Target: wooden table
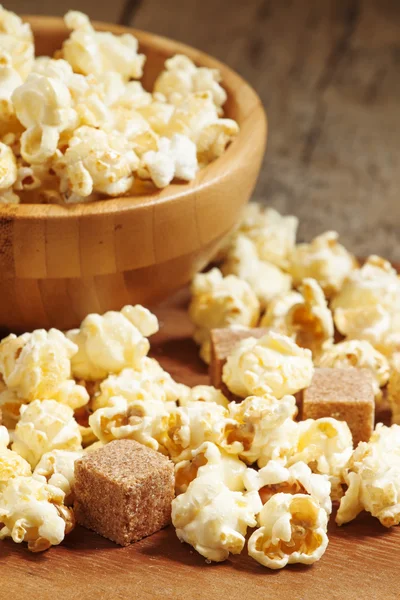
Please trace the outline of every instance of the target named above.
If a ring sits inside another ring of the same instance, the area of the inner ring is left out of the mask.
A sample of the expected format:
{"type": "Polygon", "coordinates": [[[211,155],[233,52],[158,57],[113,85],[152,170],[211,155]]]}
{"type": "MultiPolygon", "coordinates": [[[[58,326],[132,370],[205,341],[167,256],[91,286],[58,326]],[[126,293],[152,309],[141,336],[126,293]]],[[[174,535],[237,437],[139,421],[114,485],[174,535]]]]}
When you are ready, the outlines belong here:
{"type": "MultiPolygon", "coordinates": [[[[396,0],[193,0],[114,0],[110,2],[79,0],[79,9],[88,12],[92,18],[115,21],[178,39],[198,47],[228,63],[250,81],[262,98],[269,116],[269,147],[254,198],[275,206],[280,210],[297,214],[301,218],[300,238],[308,239],[328,228],[338,229],[344,241],[356,254],[364,255],[372,250],[394,260],[400,260],[400,198],[400,120],[397,115],[400,104],[400,2],[396,0]]],[[[7,6],[20,12],[38,12],[44,14],[62,14],[71,7],[71,0],[14,0],[7,6]]]]}
{"type": "MultiPolygon", "coordinates": [[[[56,547],[41,555],[30,554],[25,548],[10,541],[0,542],[0,598],[6,600],[240,600],[246,597],[256,600],[267,598],[278,600],[397,600],[400,596],[399,552],[400,548],[400,527],[387,530],[375,519],[365,514],[340,529],[331,521],[329,529],[329,546],[321,560],[311,567],[291,566],[279,571],[271,571],[259,565],[244,552],[220,564],[207,565],[202,557],[189,546],[179,542],[172,527],[127,548],[121,548],[84,528],[77,528],[60,547],[56,547]]],[[[206,370],[197,355],[197,350],[190,337],[191,327],[186,314],[187,292],[182,292],[156,311],[161,321],[161,331],[152,341],[152,353],[176,379],[190,385],[209,382],[206,370]]]]}

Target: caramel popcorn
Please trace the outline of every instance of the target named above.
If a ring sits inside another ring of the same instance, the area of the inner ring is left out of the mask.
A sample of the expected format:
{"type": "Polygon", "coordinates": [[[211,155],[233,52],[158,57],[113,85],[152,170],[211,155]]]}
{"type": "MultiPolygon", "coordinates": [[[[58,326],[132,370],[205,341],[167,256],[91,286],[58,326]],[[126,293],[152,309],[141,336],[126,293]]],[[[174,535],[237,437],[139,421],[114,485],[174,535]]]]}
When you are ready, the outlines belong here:
{"type": "Polygon", "coordinates": [[[295,305],[302,303],[304,300],[302,295],[298,292],[293,290],[276,296],[269,302],[266,310],[260,322],[260,327],[265,327],[275,331],[284,335],[288,335],[287,323],[286,321],[289,310],[295,305]]]}
{"type": "Polygon", "coordinates": [[[233,275],[223,276],[219,269],[215,268],[208,272],[195,276],[191,285],[192,297],[189,309],[189,315],[195,326],[194,339],[201,348],[200,355],[206,363],[210,363],[210,345],[209,334],[212,329],[216,328],[237,326],[254,327],[259,319],[260,308],[258,299],[248,283],[233,275]]]}
{"type": "Polygon", "coordinates": [[[258,517],[261,527],[254,532],[249,539],[248,546],[249,555],[263,565],[272,569],[278,569],[294,563],[312,564],[321,558],[325,551],[328,543],[327,530],[327,513],[312,496],[301,494],[290,494],[280,493],[272,496],[263,507],[258,517]]]}
{"type": "Polygon", "coordinates": [[[329,231],[317,237],[309,244],[300,244],[295,247],[290,258],[290,266],[289,271],[292,275],[295,286],[299,285],[304,278],[313,278],[319,283],[327,297],[331,297],[341,290],[343,284],[355,268],[357,264],[355,259],[342,245],[338,243],[338,234],[333,231],[329,231]]]}
{"type": "Polygon", "coordinates": [[[241,341],[236,345],[223,368],[223,381],[232,393],[243,398],[249,395],[262,395],[267,392],[281,399],[285,394],[293,394],[306,387],[310,384],[314,369],[310,350],[301,348],[289,338],[280,334],[271,331],[260,339],[248,338],[241,341]]]}

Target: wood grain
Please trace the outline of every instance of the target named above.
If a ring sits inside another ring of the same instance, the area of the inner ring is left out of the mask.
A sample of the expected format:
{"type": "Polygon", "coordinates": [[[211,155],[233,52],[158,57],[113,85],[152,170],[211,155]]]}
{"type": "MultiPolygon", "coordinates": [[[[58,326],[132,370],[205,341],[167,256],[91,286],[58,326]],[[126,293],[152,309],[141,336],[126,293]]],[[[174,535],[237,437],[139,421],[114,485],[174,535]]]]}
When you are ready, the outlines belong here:
{"type": "Polygon", "coordinates": [[[255,87],[268,111],[270,125],[268,149],[255,194],[256,199],[274,206],[280,210],[298,215],[301,219],[300,238],[308,239],[331,227],[339,231],[345,244],[357,254],[364,255],[371,249],[393,260],[400,260],[400,205],[397,194],[400,187],[399,118],[400,86],[398,74],[400,50],[400,3],[396,0],[276,0],[172,0],[165,2],[142,0],[132,22],[137,27],[188,42],[214,55],[242,74],[255,87]]]}
{"type": "MultiPolygon", "coordinates": [[[[68,537],[63,545],[54,548],[42,555],[32,555],[23,547],[8,541],[0,542],[0,575],[6,599],[14,600],[55,600],[186,600],[241,600],[245,597],[257,599],[296,600],[398,600],[400,580],[398,565],[398,555],[400,540],[400,528],[386,529],[370,516],[363,514],[353,522],[340,528],[331,522],[328,549],[320,561],[311,567],[293,566],[278,572],[267,570],[247,556],[246,551],[221,564],[208,565],[191,547],[178,541],[172,527],[127,548],[121,548],[85,529],[79,527],[68,537]]],[[[186,311],[188,297],[186,292],[182,292],[156,310],[162,326],[160,332],[152,342],[152,353],[176,379],[190,385],[209,382],[207,372],[197,355],[197,350],[190,337],[192,330],[186,311]]]]}
{"type": "Polygon", "coordinates": [[[67,11],[72,9],[84,12],[94,19],[112,22],[119,22],[124,15],[126,0],[114,0],[111,2],[103,2],[95,0],[81,0],[75,2],[71,0],[36,0],[10,0],[4,3],[4,7],[19,14],[33,14],[63,16],[67,11]]]}
{"type": "MultiPolygon", "coordinates": [[[[260,167],[266,143],[266,124],[265,113],[255,92],[241,77],[208,55],[184,45],[142,32],[134,31],[147,58],[143,81],[149,90],[168,56],[178,53],[186,54],[198,64],[220,69],[227,92],[226,115],[237,120],[241,127],[239,135],[220,158],[201,170],[191,183],[173,184],[162,190],[142,185],[138,195],[70,206],[22,204],[0,206],[0,327],[15,331],[44,327],[70,328],[78,325],[88,313],[119,309],[126,303],[148,304],[165,298],[168,294],[189,282],[195,272],[205,266],[217,249],[222,239],[240,219],[241,209],[252,193],[260,167]]],[[[68,33],[60,19],[33,16],[30,20],[36,37],[36,46],[38,54],[52,54],[68,33]]],[[[122,33],[130,30],[114,25],[97,24],[97,28],[122,33]]]]}

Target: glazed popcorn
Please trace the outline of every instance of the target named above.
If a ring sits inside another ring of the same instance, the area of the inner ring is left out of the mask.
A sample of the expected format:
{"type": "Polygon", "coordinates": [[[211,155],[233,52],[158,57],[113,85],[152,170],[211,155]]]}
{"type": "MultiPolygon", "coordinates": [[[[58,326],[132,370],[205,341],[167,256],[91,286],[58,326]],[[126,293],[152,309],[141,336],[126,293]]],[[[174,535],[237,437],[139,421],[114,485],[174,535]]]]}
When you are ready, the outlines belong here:
{"type": "Polygon", "coordinates": [[[259,301],[248,283],[233,275],[223,276],[219,269],[215,268],[208,272],[194,276],[191,288],[192,297],[189,309],[189,315],[195,326],[194,337],[195,342],[200,346],[200,356],[206,363],[210,363],[210,343],[209,334],[211,329],[236,326],[253,327],[257,324],[260,312],[259,301]]]}
{"type": "Polygon", "coordinates": [[[329,231],[317,237],[309,244],[298,244],[294,249],[290,258],[290,266],[289,271],[293,278],[295,286],[299,285],[304,278],[313,278],[319,283],[327,297],[331,297],[339,291],[347,277],[351,275],[357,264],[355,259],[342,245],[338,243],[338,234],[333,231],[329,231]]]}
{"type": "Polygon", "coordinates": [[[73,512],[64,505],[64,493],[61,489],[47,484],[45,477],[36,476],[18,476],[10,478],[4,488],[0,493],[0,521],[3,525],[0,529],[0,540],[11,537],[15,543],[28,542],[28,549],[32,552],[42,552],[54,545],[60,544],[66,535],[73,530],[75,522],[73,512]]]}
{"type": "Polygon", "coordinates": [[[288,419],[293,419],[297,413],[295,397],[287,395],[278,400],[271,395],[266,394],[262,396],[250,396],[240,403],[231,402],[229,406],[229,417],[225,425],[222,439],[219,444],[228,452],[239,455],[240,459],[249,464],[256,462],[260,457],[264,447],[268,442],[270,435],[288,419]]]}
{"type": "Polygon", "coordinates": [[[388,382],[390,373],[389,363],[385,356],[379,352],[366,340],[347,340],[326,348],[318,360],[318,366],[332,368],[349,368],[353,367],[370,370],[372,377],[375,399],[379,401],[382,396],[381,388],[385,386],[388,382]]]}
{"type": "Polygon", "coordinates": [[[56,400],[75,409],[86,404],[90,398],[82,386],[77,385],[71,377],[71,359],[78,352],[78,347],[73,343],[61,332],[55,329],[49,331],[37,330],[32,333],[26,333],[18,337],[12,334],[0,342],[0,372],[9,391],[15,394],[24,401],[29,402],[38,399],[49,399],[56,400]]]}
{"type": "Polygon", "coordinates": [[[354,519],[363,509],[369,512],[375,517],[386,527],[391,527],[400,523],[400,426],[394,425],[389,428],[379,423],[369,442],[361,442],[353,453],[345,474],[345,480],[348,488],[342,499],[337,513],[336,522],[341,525],[354,519]]]}
{"type": "Polygon", "coordinates": [[[77,11],[69,11],[64,18],[66,26],[73,31],[70,36],[63,44],[62,55],[77,73],[99,75],[109,72],[118,72],[127,82],[132,78],[138,79],[142,76],[145,59],[144,55],[138,54],[138,43],[135,37],[129,33],[117,36],[107,32],[95,32],[87,16],[77,11]]]}
{"type": "Polygon", "coordinates": [[[165,69],[157,78],[154,85],[154,92],[162,94],[167,100],[173,104],[179,103],[182,99],[195,92],[210,92],[213,102],[221,114],[222,107],[227,98],[227,94],[220,84],[221,78],[218,70],[203,67],[199,68],[187,57],[183,55],[177,55],[165,61],[165,69]]]}
{"type": "Polygon", "coordinates": [[[303,296],[298,292],[292,290],[274,297],[268,305],[266,310],[260,322],[260,327],[266,327],[284,335],[287,335],[288,330],[287,329],[286,318],[288,313],[292,306],[302,303],[304,300],[303,296]]]}
{"type": "Polygon", "coordinates": [[[219,477],[231,491],[244,491],[244,477],[247,470],[245,463],[239,460],[237,456],[228,454],[212,442],[205,442],[200,446],[192,451],[190,459],[182,461],[176,464],[175,469],[175,486],[177,495],[186,492],[191,482],[197,477],[212,473],[219,477]]]}
{"type": "Polygon", "coordinates": [[[310,384],[314,369],[310,350],[301,348],[288,337],[271,331],[260,339],[248,338],[243,340],[238,343],[224,365],[222,379],[232,393],[243,398],[249,395],[262,395],[266,393],[274,395],[278,399],[286,395],[296,393],[310,384]]]}
{"type": "Polygon", "coordinates": [[[163,446],[159,443],[158,439],[161,435],[162,427],[162,419],[168,419],[169,411],[175,407],[175,403],[168,403],[149,397],[144,400],[137,400],[129,402],[122,396],[116,396],[110,399],[106,407],[97,409],[89,418],[89,424],[97,438],[104,444],[117,439],[132,439],[151,448],[165,453],[163,446]]]}
{"type": "Polygon", "coordinates": [[[265,308],[275,297],[289,292],[291,288],[291,277],[274,264],[262,260],[258,258],[257,250],[255,245],[250,239],[243,235],[238,235],[233,242],[226,259],[221,268],[222,273],[225,275],[233,274],[245,281],[247,281],[257,296],[260,303],[261,308],[265,308]]]}
{"type": "Polygon", "coordinates": [[[53,400],[37,400],[21,407],[21,417],[16,426],[14,434],[12,449],[28,461],[32,468],[36,467],[42,456],[46,453],[57,449],[75,452],[81,450],[81,436],[78,425],[74,418],[72,409],[53,400]]]}
{"type": "Polygon", "coordinates": [[[192,450],[196,449],[205,442],[209,441],[219,445],[222,439],[225,422],[229,412],[222,406],[211,402],[198,402],[181,407],[172,408],[167,416],[163,417],[161,421],[160,433],[158,439],[160,443],[173,462],[177,463],[183,460],[190,459],[192,450]]]}
{"type": "Polygon", "coordinates": [[[60,178],[60,190],[66,203],[73,203],[80,202],[94,193],[100,193],[112,196],[122,195],[130,189],[133,183],[133,173],[139,165],[139,160],[135,153],[124,139],[116,135],[88,126],[83,126],[75,131],[69,142],[69,146],[64,155],[58,157],[54,167],[60,178]]]}
{"type": "Polygon", "coordinates": [[[186,181],[191,181],[195,176],[198,169],[197,154],[196,146],[186,135],[175,134],[169,139],[166,137],[162,137],[158,140],[157,151],[151,150],[143,154],[138,174],[143,179],[152,179],[157,188],[163,188],[169,185],[174,178],[186,181]]]}
{"type": "Polygon", "coordinates": [[[247,528],[256,526],[256,520],[255,515],[261,510],[261,502],[257,492],[244,493],[230,490],[221,479],[218,473],[207,472],[196,478],[191,482],[186,492],[179,495],[172,501],[172,521],[179,539],[193,546],[195,550],[210,561],[220,562],[226,560],[230,553],[239,554],[244,547],[247,528]]]}
{"type": "MultiPolygon", "coordinates": [[[[10,478],[21,476],[27,476],[31,475],[31,468],[28,462],[17,453],[8,449],[10,442],[8,431],[4,426],[0,426],[0,498],[2,491],[10,478]]],[[[0,501],[0,507],[1,505],[1,499],[0,501]]]]}
{"type": "Polygon", "coordinates": [[[117,374],[127,367],[140,367],[140,361],[148,353],[150,346],[147,337],[152,335],[158,331],[158,322],[156,317],[144,307],[138,305],[134,306],[125,306],[120,312],[112,311],[106,312],[103,316],[96,314],[88,315],[83,321],[79,329],[72,330],[67,333],[67,337],[78,346],[78,351],[72,358],[72,370],[74,377],[85,380],[93,381],[104,379],[110,374],[117,374]]]}
{"type": "Polygon", "coordinates": [[[22,22],[21,18],[12,12],[5,10],[0,4],[0,50],[11,57],[13,67],[23,80],[27,77],[32,67],[34,60],[34,43],[33,36],[30,25],[22,22]]]}
{"type": "MultiPolygon", "coordinates": [[[[294,464],[300,461],[308,464],[314,472],[330,476],[332,486],[342,483],[342,474],[351,456],[353,449],[352,435],[346,422],[327,417],[314,420],[310,419],[298,422],[298,437],[297,444],[292,453],[288,458],[288,465],[294,464]]],[[[336,493],[339,490],[332,490],[336,493]]]]}
{"type": "Polygon", "coordinates": [[[327,476],[313,473],[308,465],[300,461],[287,468],[279,461],[271,460],[267,465],[257,471],[253,469],[248,469],[244,475],[244,482],[245,486],[248,491],[258,491],[261,499],[264,505],[273,495],[278,493],[297,494],[308,494],[313,497],[329,516],[332,509],[332,504],[330,496],[331,485],[327,476]]]}
{"type": "Polygon", "coordinates": [[[291,336],[300,347],[311,349],[314,359],[319,356],[324,349],[333,343],[334,331],[334,325],[331,310],[328,308],[323,291],[315,279],[306,278],[299,287],[302,297],[302,301],[293,305],[289,310],[286,316],[287,335],[291,336]]]}
{"type": "Polygon", "coordinates": [[[42,456],[39,462],[34,469],[34,475],[38,475],[44,477],[49,484],[62,490],[65,494],[64,505],[72,505],[73,496],[72,493],[72,488],[74,481],[74,462],[83,455],[83,451],[52,450],[42,456]]]}
{"type": "Polygon", "coordinates": [[[285,270],[288,270],[290,257],[295,244],[298,224],[298,219],[293,216],[282,216],[275,210],[271,208],[263,208],[259,203],[251,202],[245,207],[242,221],[240,227],[239,232],[253,241],[257,249],[258,255],[261,260],[269,262],[285,270]]]}
{"type": "Polygon", "coordinates": [[[252,534],[248,542],[248,551],[250,556],[266,567],[273,569],[283,568],[288,564],[300,563],[311,564],[319,560],[326,550],[328,542],[327,532],[327,513],[312,496],[301,494],[290,494],[280,493],[273,496],[263,507],[257,518],[261,527],[252,534]]]}

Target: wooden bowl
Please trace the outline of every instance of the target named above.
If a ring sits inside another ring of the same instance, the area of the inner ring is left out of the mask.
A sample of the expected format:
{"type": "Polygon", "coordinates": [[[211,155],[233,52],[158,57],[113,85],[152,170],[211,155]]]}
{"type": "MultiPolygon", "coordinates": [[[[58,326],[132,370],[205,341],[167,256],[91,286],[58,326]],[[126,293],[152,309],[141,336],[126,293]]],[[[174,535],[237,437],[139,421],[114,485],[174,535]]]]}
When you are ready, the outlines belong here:
{"type": "MultiPolygon", "coordinates": [[[[259,98],[251,87],[237,74],[215,59],[186,45],[158,36],[105,23],[96,23],[96,29],[118,33],[131,32],[138,38],[141,50],[147,57],[143,84],[150,89],[166,58],[177,53],[184,53],[199,65],[220,69],[227,94],[226,115],[236,120],[241,128],[239,136],[221,157],[199,172],[195,180],[189,183],[172,184],[163,190],[148,191],[140,195],[65,207],[54,205],[0,205],[0,327],[17,332],[31,330],[38,327],[67,329],[78,325],[88,313],[117,309],[128,303],[154,304],[188,282],[195,273],[204,267],[216,251],[223,238],[239,220],[241,209],[252,193],[260,167],[266,144],[266,117],[259,98]]],[[[61,19],[31,16],[26,18],[31,24],[35,35],[37,54],[52,55],[68,34],[61,19]]]]}

